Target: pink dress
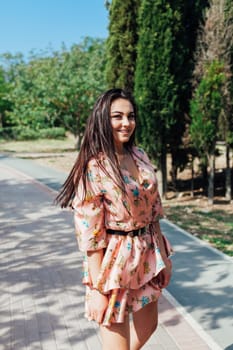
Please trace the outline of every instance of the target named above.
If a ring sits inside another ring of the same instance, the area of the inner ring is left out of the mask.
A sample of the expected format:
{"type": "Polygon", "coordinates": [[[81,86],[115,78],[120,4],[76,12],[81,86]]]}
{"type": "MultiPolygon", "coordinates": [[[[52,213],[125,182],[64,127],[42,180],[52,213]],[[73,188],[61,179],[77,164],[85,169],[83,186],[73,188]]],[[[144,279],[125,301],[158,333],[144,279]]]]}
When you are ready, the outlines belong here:
{"type": "MultiPolygon", "coordinates": [[[[125,314],[136,311],[151,302],[156,301],[161,293],[156,277],[165,266],[160,253],[158,236],[156,230],[156,224],[163,215],[163,211],[159,194],[156,176],[153,167],[144,151],[134,146],[133,156],[139,172],[139,180],[134,179],[126,169],[121,169],[126,187],[127,196],[123,195],[119,189],[97,164],[96,160],[92,159],[88,165],[87,192],[84,202],[82,202],[82,189],[80,185],[73,201],[75,227],[79,248],[83,253],[104,248],[105,252],[97,282],[95,286],[103,293],[107,294],[109,298],[109,304],[105,314],[103,325],[108,326],[113,322],[123,322],[125,314]],[[134,237],[106,234],[107,229],[130,231],[146,226],[146,231],[143,235],[134,237]]],[[[92,284],[88,271],[88,265],[85,253],[84,260],[84,274],[83,283],[87,285],[86,294],[86,315],[88,315],[88,301],[92,284]]],[[[107,158],[101,155],[101,160],[108,171],[112,176],[113,172],[107,158]]]]}

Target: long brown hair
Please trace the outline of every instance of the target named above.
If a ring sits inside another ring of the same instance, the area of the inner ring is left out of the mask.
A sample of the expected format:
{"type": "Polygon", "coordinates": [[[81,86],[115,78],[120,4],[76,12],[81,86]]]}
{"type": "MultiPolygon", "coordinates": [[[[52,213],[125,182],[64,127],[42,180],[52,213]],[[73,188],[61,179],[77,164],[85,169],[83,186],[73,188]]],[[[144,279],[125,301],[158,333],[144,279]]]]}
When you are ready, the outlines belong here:
{"type": "MultiPolygon", "coordinates": [[[[71,202],[75,194],[75,191],[81,179],[84,189],[84,197],[86,192],[86,182],[87,168],[89,160],[93,158],[96,159],[97,163],[100,167],[116,184],[125,194],[125,188],[123,179],[115,152],[112,130],[110,119],[110,110],[112,102],[119,98],[127,99],[133,106],[135,117],[137,112],[134,100],[130,93],[121,89],[110,89],[102,94],[97,100],[91,113],[87,121],[82,143],[77,159],[60,192],[55,200],[56,203],[61,205],[62,208],[71,205],[71,202]],[[100,152],[107,156],[114,173],[115,179],[110,175],[104,167],[100,160],[100,152]]],[[[135,140],[135,129],[128,142],[124,144],[125,148],[131,153],[135,140]]]]}

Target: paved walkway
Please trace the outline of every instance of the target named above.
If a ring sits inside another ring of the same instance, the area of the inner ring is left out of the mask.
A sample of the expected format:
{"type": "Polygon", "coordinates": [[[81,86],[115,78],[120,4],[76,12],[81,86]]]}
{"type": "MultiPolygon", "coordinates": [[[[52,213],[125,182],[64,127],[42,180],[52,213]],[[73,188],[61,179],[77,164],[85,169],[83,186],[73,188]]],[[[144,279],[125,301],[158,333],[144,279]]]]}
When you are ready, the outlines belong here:
{"type": "MultiPolygon", "coordinates": [[[[94,322],[87,322],[83,316],[83,301],[84,289],[81,283],[81,255],[78,251],[74,235],[72,214],[67,211],[62,211],[52,204],[56,190],[64,179],[65,175],[46,168],[39,167],[35,163],[9,158],[0,157],[0,234],[1,238],[0,281],[0,350],[27,350],[31,349],[54,350],[58,349],[65,350],[97,350],[101,349],[101,344],[98,329],[94,322]]],[[[174,278],[170,289],[164,293],[159,302],[159,328],[144,348],[146,350],[208,350],[232,349],[233,338],[227,337],[224,345],[203,329],[202,324],[191,315],[192,309],[188,310],[190,300],[194,311],[198,308],[191,292],[189,302],[185,301],[184,291],[178,303],[179,284],[184,285],[186,280],[191,291],[190,279],[196,284],[200,293],[204,294],[197,282],[197,276],[189,275],[191,265],[194,274],[195,268],[194,263],[184,260],[182,269],[180,269],[179,254],[175,254],[174,263],[178,270],[175,272],[180,281],[174,278]],[[183,302],[182,307],[179,302],[183,302]]],[[[162,224],[166,234],[170,236],[177,227],[169,226],[165,220],[162,224]]],[[[178,240],[175,249],[182,252],[187,241],[179,241],[181,232],[177,234],[178,240]]],[[[220,315],[221,305],[212,305],[213,312],[217,308],[220,315]]],[[[186,253],[193,249],[190,245],[186,253]]],[[[221,274],[217,279],[225,279],[221,274]]],[[[225,295],[232,290],[224,291],[225,295]]],[[[233,306],[229,303],[228,310],[233,306]]]]}

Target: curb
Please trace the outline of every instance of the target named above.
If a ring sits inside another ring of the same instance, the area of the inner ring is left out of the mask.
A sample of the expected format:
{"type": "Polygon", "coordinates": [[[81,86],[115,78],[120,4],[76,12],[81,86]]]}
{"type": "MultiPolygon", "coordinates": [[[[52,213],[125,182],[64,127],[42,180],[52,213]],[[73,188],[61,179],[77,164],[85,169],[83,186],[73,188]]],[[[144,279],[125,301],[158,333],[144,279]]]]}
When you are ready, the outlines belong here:
{"type": "Polygon", "coordinates": [[[164,296],[184,319],[193,329],[202,340],[208,345],[211,350],[222,350],[222,348],[207,334],[204,330],[194,319],[181,305],[167,290],[163,290],[163,294],[164,296]]]}

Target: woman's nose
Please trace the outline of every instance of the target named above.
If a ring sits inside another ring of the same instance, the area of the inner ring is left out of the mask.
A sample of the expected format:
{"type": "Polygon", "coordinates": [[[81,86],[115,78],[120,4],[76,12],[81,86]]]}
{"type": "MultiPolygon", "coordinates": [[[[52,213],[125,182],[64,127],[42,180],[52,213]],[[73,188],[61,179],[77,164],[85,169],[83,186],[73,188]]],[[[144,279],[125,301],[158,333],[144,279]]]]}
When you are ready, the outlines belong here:
{"type": "Polygon", "coordinates": [[[129,121],[128,116],[123,116],[122,120],[122,124],[125,125],[129,125],[129,121]]]}

